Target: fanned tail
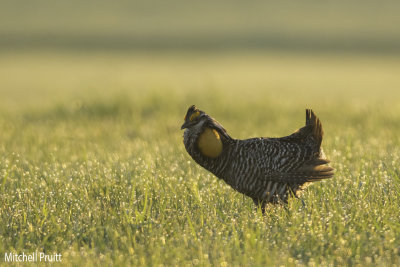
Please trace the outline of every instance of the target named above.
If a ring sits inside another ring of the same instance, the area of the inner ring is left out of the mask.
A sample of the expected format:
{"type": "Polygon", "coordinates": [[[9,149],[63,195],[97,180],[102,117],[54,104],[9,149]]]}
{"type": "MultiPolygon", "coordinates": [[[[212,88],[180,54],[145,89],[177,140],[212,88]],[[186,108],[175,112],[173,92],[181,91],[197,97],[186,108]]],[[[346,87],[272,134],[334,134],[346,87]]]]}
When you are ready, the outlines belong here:
{"type": "Polygon", "coordinates": [[[311,109],[306,109],[306,121],[305,126],[299,129],[289,136],[278,138],[280,141],[287,142],[297,143],[302,142],[307,142],[311,141],[317,150],[320,149],[323,137],[323,132],[322,125],[319,119],[311,109]]]}
{"type": "Polygon", "coordinates": [[[311,109],[306,109],[306,125],[290,136],[279,139],[288,142],[301,142],[305,140],[312,143],[316,153],[314,158],[306,162],[297,169],[286,173],[279,173],[275,174],[277,180],[290,183],[297,183],[314,182],[333,177],[334,173],[334,169],[328,165],[329,161],[325,156],[321,148],[321,144],[323,139],[323,132],[322,125],[319,119],[311,109]]]}

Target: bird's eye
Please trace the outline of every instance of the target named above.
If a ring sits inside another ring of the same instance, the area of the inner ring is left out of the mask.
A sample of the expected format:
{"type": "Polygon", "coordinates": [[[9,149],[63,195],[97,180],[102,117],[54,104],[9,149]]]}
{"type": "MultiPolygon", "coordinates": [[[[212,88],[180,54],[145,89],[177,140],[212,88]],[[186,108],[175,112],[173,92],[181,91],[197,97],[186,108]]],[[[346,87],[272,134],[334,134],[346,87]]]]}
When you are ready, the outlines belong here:
{"type": "Polygon", "coordinates": [[[200,114],[200,112],[198,111],[194,113],[190,116],[190,121],[194,121],[200,114]]]}

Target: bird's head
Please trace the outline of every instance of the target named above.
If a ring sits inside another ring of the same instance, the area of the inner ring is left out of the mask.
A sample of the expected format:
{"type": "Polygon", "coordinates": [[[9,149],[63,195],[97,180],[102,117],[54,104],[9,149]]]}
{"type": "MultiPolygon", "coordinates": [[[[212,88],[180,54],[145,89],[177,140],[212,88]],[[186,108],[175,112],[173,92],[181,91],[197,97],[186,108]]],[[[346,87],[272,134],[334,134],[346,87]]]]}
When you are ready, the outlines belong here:
{"type": "Polygon", "coordinates": [[[181,130],[186,129],[190,130],[195,127],[196,128],[201,128],[202,125],[207,121],[208,117],[204,112],[198,109],[197,109],[195,105],[191,105],[193,106],[190,106],[184,118],[184,122],[182,126],[181,125],[181,130]]]}

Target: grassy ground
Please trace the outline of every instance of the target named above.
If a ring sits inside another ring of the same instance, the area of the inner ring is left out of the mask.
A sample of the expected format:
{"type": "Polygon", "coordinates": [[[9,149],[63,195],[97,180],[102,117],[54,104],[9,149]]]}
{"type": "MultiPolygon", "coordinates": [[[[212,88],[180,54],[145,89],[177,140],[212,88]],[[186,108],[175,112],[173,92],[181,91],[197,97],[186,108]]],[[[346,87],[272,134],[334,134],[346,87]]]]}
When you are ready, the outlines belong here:
{"type": "Polygon", "coordinates": [[[41,251],[61,253],[64,265],[134,264],[151,265],[214,265],[229,266],[252,265],[383,265],[400,265],[400,155],[400,58],[342,54],[277,54],[271,53],[249,54],[121,54],[94,53],[84,54],[32,53],[3,53],[0,68],[0,258],[3,263],[4,252],[41,251]],[[187,106],[196,104],[220,121],[235,138],[287,135],[304,124],[305,108],[311,106],[321,118],[325,131],[324,148],[337,172],[335,178],[311,186],[303,198],[305,205],[299,200],[290,201],[287,207],[275,206],[268,208],[265,217],[255,211],[252,201],[237,193],[193,162],[184,150],[180,128],[187,106]]]}

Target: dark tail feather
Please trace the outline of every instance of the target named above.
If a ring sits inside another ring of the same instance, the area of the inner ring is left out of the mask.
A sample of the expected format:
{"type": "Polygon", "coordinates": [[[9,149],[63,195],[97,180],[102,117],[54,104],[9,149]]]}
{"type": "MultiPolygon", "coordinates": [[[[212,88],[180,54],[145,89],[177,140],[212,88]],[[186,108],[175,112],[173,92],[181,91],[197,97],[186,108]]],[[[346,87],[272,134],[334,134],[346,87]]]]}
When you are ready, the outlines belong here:
{"type": "Polygon", "coordinates": [[[298,173],[300,177],[302,176],[307,182],[311,182],[318,181],[324,179],[331,178],[334,174],[334,170],[331,166],[327,165],[330,161],[326,159],[318,158],[317,158],[308,162],[297,170],[298,173]]]}
{"type": "MultiPolygon", "coordinates": [[[[327,165],[330,161],[319,156],[305,163],[300,168],[296,170],[291,173],[287,173],[282,175],[287,177],[280,177],[284,180],[289,180],[297,182],[314,182],[333,177],[334,173],[334,169],[328,165],[327,165]]],[[[322,142],[323,136],[323,131],[321,122],[315,114],[311,109],[306,109],[306,126],[302,129],[309,129],[308,135],[313,138],[319,150],[322,142]]]]}
{"type": "Polygon", "coordinates": [[[290,173],[281,174],[276,177],[279,182],[294,183],[316,182],[322,180],[332,178],[334,174],[334,169],[331,167],[327,166],[324,168],[306,171],[298,171],[290,173]]]}
{"type": "Polygon", "coordinates": [[[283,173],[277,174],[278,178],[281,182],[298,183],[310,182],[314,182],[333,177],[334,173],[334,168],[328,166],[329,160],[318,158],[310,161],[306,163],[300,168],[289,173],[283,173]]]}
{"type": "Polygon", "coordinates": [[[311,125],[312,127],[312,134],[316,141],[319,147],[320,147],[322,142],[323,136],[323,131],[321,122],[312,110],[313,109],[306,109],[306,126],[311,125]]]}
{"type": "Polygon", "coordinates": [[[315,159],[314,159],[310,162],[307,164],[317,165],[321,165],[330,163],[330,160],[322,158],[317,158],[315,159]]]}
{"type": "Polygon", "coordinates": [[[332,178],[334,174],[334,170],[332,167],[328,166],[320,166],[322,165],[319,166],[314,168],[314,169],[307,172],[301,173],[300,172],[299,177],[303,177],[304,180],[308,182],[314,182],[319,181],[325,179],[332,178]]]}

